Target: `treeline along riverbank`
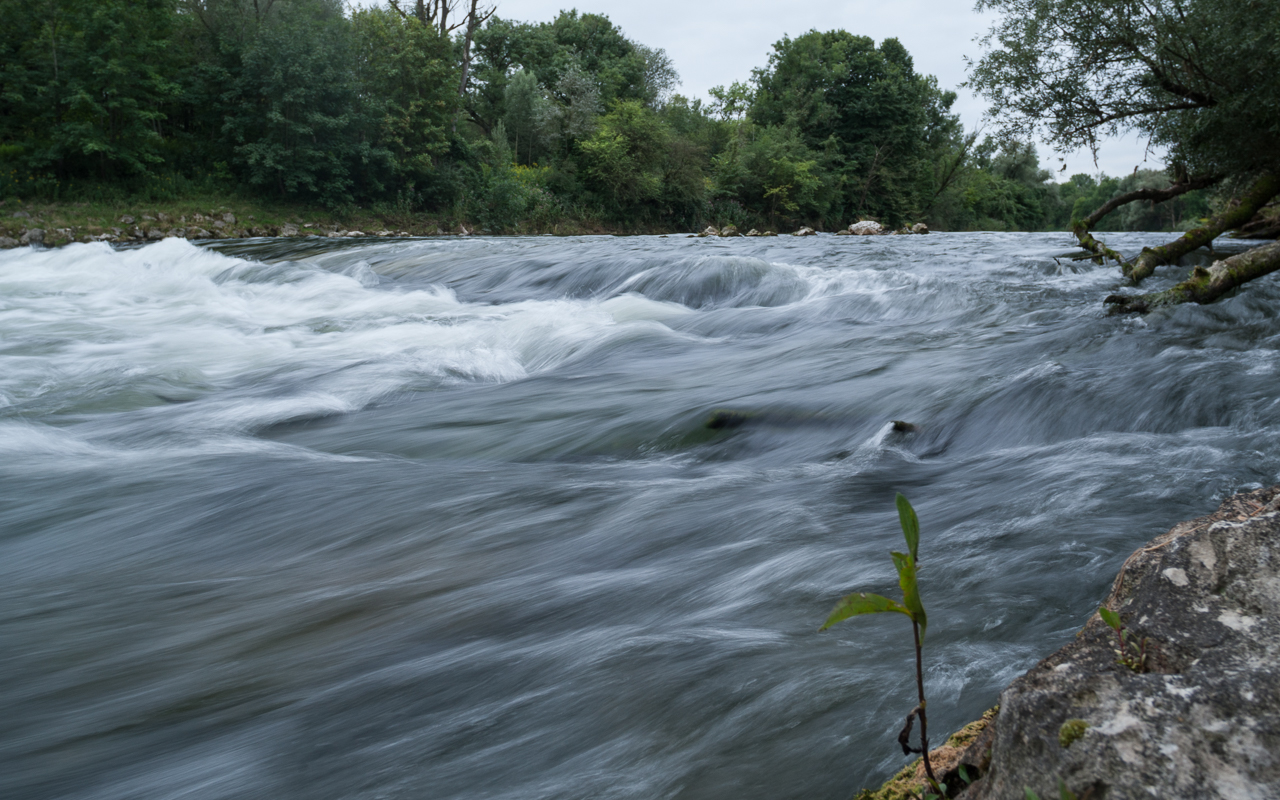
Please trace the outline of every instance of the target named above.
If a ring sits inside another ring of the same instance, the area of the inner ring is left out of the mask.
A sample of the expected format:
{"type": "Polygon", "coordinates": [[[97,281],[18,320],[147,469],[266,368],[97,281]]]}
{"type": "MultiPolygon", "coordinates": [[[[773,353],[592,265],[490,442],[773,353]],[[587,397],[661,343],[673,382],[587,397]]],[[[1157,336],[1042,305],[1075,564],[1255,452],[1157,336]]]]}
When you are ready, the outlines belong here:
{"type": "MultiPolygon", "coordinates": [[[[538,232],[659,232],[728,225],[792,231],[803,224],[829,231],[869,217],[892,227],[924,220],[932,229],[1061,230],[1117,193],[1168,184],[1163,171],[1141,171],[1121,180],[1080,175],[1055,184],[1028,143],[967,133],[951,109],[956,95],[916,70],[911,56],[895,38],[879,42],[840,29],[780,38],[762,66],[704,102],[680,95],[677,68],[662,50],[631,40],[604,15],[565,11],[549,22],[517,22],[476,6],[436,2],[384,4],[348,11],[337,0],[70,0],[36,5],[0,0],[0,54],[0,198],[8,198],[3,217],[36,211],[26,204],[56,204],[65,218],[87,203],[96,211],[42,229],[77,228],[77,237],[103,235],[125,216],[190,216],[216,209],[275,225],[321,223],[348,230],[538,232]]],[[[1199,191],[1160,205],[1138,204],[1112,216],[1099,230],[1177,230],[1209,212],[1212,198],[1199,191]]]]}

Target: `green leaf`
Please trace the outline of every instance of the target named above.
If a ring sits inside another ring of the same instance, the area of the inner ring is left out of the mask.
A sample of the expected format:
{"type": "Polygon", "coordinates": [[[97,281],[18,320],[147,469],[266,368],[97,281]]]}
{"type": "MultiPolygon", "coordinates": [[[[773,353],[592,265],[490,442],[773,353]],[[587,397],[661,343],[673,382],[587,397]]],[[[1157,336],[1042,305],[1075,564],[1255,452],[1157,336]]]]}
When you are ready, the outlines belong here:
{"type": "Polygon", "coordinates": [[[1040,800],[1039,796],[1033,791],[1029,787],[1024,787],[1025,800],[1040,800]]]}
{"type": "Polygon", "coordinates": [[[850,617],[858,615],[887,612],[896,612],[911,616],[911,612],[901,604],[893,600],[879,595],[868,593],[855,593],[842,598],[837,604],[820,630],[824,630],[833,625],[850,617]]]}
{"type": "Polygon", "coordinates": [[[1064,781],[1060,778],[1058,782],[1058,786],[1060,795],[1060,800],[1078,800],[1076,794],[1068,789],[1064,781]]]}
{"type": "Polygon", "coordinates": [[[1102,606],[1098,613],[1105,623],[1117,631],[1121,630],[1122,623],[1119,615],[1115,612],[1102,606]]]}
{"type": "Polygon", "coordinates": [[[911,558],[913,562],[918,562],[919,522],[918,518],[911,504],[904,495],[899,492],[896,496],[896,503],[901,525],[911,558]]]}
{"type": "Polygon", "coordinates": [[[892,557],[899,576],[899,584],[903,592],[903,604],[910,613],[910,616],[919,624],[921,644],[924,640],[927,623],[927,617],[918,593],[917,578],[914,560],[907,554],[891,552],[892,557]]]}

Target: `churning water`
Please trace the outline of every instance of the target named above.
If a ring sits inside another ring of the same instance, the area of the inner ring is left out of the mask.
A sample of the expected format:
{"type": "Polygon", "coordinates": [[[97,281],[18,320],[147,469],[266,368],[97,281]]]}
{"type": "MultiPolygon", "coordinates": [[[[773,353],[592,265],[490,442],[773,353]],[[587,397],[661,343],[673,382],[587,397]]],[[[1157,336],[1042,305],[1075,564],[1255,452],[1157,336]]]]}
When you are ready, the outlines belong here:
{"type": "MultiPolygon", "coordinates": [[[[1069,638],[1105,594],[1120,563],[1138,544],[1237,489],[1276,481],[1280,472],[1280,284],[1268,279],[1213,307],[1182,307],[1144,319],[1105,317],[1101,300],[1119,285],[1117,270],[1053,258],[1071,249],[1067,235],[937,234],[919,237],[698,240],[679,238],[261,241],[204,249],[176,239],[121,252],[100,244],[0,253],[0,796],[8,798],[479,798],[508,800],[634,798],[845,798],[904,764],[893,735],[914,702],[909,626],[902,617],[859,619],[816,632],[835,600],[852,589],[897,593],[888,550],[901,548],[893,492],[911,497],[922,519],[923,598],[930,612],[926,678],[934,739],[979,715],[1008,681],[1069,638]],[[707,427],[717,408],[738,425],[707,427]],[[894,418],[920,425],[918,433],[894,432],[894,418]]],[[[1166,237],[1128,234],[1110,241],[1127,251],[1166,237]]]]}

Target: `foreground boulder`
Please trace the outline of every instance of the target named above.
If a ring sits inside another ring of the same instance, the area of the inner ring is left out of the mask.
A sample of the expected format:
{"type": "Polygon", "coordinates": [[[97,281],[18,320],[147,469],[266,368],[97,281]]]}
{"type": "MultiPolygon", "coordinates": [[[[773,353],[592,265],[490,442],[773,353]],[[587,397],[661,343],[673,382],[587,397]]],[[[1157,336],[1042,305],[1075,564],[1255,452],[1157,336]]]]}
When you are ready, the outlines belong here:
{"type": "Polygon", "coordinates": [[[879,235],[885,233],[885,229],[877,222],[870,220],[864,220],[850,225],[849,230],[853,235],[879,235]]]}
{"type": "Polygon", "coordinates": [[[1041,662],[1002,692],[987,774],[959,795],[967,800],[1022,800],[1028,788],[1043,798],[1059,798],[1059,781],[1079,797],[1106,800],[1280,797],[1280,487],[1232,496],[1214,514],[1178,525],[1135,552],[1122,567],[1104,606],[1118,614],[1135,644],[1124,647],[1130,665],[1117,664],[1117,634],[1095,613],[1075,640],[1041,662]],[[1146,645],[1141,655],[1136,644],[1145,638],[1146,645]]]}

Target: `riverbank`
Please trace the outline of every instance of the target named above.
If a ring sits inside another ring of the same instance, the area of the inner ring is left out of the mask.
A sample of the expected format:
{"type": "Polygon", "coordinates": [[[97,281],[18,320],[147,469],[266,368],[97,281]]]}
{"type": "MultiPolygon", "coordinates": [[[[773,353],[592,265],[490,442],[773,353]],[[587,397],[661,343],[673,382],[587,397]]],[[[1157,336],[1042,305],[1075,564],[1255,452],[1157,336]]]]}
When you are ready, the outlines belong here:
{"type": "MultiPolygon", "coordinates": [[[[419,236],[482,233],[495,233],[475,221],[382,208],[355,208],[336,210],[308,205],[245,200],[234,195],[216,194],[171,201],[26,202],[11,198],[0,202],[0,247],[18,246],[30,231],[39,230],[38,243],[51,247],[74,242],[98,241],[129,242],[161,239],[171,236],[192,239],[239,238],[273,236],[351,234],[419,236]]],[[[544,226],[525,222],[509,233],[575,235],[621,233],[670,233],[641,226],[623,229],[583,220],[567,220],[544,226]]]]}
{"type": "MultiPolygon", "coordinates": [[[[931,754],[937,775],[951,788],[947,795],[965,800],[1020,800],[1025,797],[1120,798],[1230,798],[1275,796],[1280,790],[1280,765],[1272,755],[1280,738],[1280,622],[1280,561],[1273,556],[1280,537],[1280,486],[1232,495],[1212,514],[1184,522],[1139,548],[1124,563],[1103,606],[1122,622],[1119,633],[1095,612],[1074,639],[1003,690],[997,708],[951,737],[931,754]]],[[[919,758],[875,791],[864,790],[856,800],[906,800],[924,784],[919,758]]]]}

